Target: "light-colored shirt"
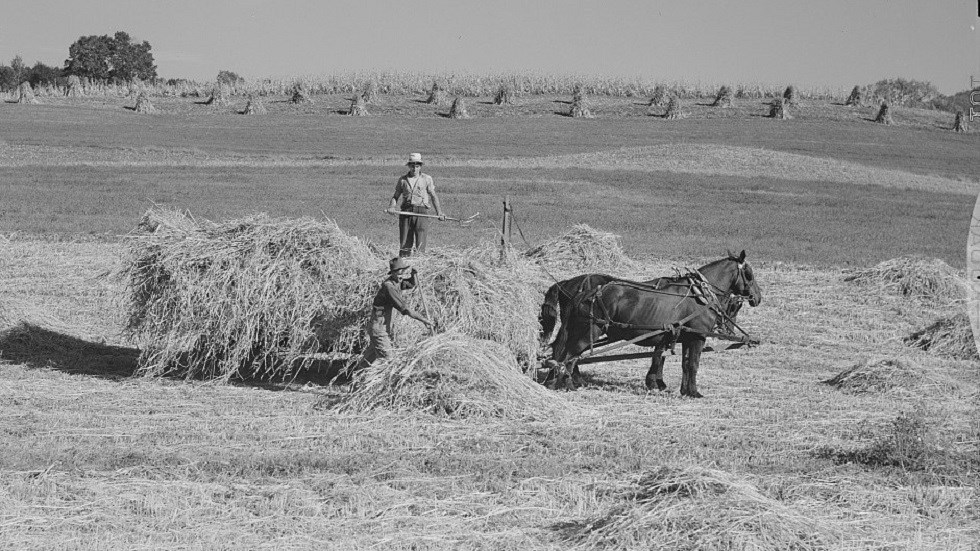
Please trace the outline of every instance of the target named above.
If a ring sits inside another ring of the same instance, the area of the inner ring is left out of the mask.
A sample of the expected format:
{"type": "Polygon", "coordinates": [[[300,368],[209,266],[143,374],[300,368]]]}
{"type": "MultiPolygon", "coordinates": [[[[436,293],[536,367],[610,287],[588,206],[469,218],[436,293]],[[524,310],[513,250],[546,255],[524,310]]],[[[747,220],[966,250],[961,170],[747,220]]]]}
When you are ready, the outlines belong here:
{"type": "Polygon", "coordinates": [[[413,206],[423,206],[427,208],[431,208],[431,196],[434,191],[434,183],[431,177],[421,172],[418,176],[413,178],[407,175],[401,177],[396,186],[395,194],[402,196],[402,207],[413,206]]]}

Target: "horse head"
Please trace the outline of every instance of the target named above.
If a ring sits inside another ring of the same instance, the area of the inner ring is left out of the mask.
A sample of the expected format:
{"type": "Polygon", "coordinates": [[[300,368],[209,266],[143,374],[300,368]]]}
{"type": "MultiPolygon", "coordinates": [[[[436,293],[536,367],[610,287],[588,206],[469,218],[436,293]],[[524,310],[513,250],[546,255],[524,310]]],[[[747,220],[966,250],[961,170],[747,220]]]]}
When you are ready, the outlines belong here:
{"type": "Polygon", "coordinates": [[[716,261],[701,269],[706,278],[723,294],[732,294],[747,298],[750,305],[754,307],[760,305],[762,298],[762,293],[759,287],[751,266],[745,260],[746,254],[744,249],[738,256],[729,253],[726,258],[716,261]]]}

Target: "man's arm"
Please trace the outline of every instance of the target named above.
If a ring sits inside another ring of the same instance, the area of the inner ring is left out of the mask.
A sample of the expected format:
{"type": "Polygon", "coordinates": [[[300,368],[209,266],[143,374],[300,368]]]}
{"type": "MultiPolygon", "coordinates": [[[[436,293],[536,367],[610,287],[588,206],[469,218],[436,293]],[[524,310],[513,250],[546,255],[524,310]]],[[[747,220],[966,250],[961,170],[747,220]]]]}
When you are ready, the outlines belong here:
{"type": "Polygon", "coordinates": [[[406,303],[402,294],[396,285],[387,285],[389,298],[393,307],[403,315],[407,316],[423,323],[428,326],[432,326],[432,323],[413,309],[406,303]]]}
{"type": "Polygon", "coordinates": [[[442,210],[440,202],[433,183],[432,183],[431,176],[429,182],[430,182],[429,193],[434,207],[436,212],[436,215],[440,217],[440,219],[444,219],[445,215],[442,210]]]}
{"type": "Polygon", "coordinates": [[[400,201],[403,194],[401,182],[400,178],[396,185],[394,194],[392,197],[386,210],[387,213],[392,214],[398,210],[398,204],[400,201]]]}

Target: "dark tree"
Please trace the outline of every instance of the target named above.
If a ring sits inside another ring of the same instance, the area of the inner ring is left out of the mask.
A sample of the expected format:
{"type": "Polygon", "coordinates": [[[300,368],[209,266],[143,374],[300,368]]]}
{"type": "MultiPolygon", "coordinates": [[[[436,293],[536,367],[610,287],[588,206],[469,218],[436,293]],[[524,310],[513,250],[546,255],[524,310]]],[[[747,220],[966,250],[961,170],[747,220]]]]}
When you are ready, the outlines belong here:
{"type": "Polygon", "coordinates": [[[63,75],[62,69],[54,67],[48,66],[38,61],[28,72],[26,80],[35,88],[40,84],[57,84],[63,75]]]}
{"type": "Polygon", "coordinates": [[[107,35],[98,36],[94,35],[81,37],[69,47],[69,58],[65,62],[65,73],[83,77],[104,80],[130,81],[135,78],[146,80],[157,78],[150,42],[134,43],[126,32],[118,31],[112,38],[107,35]]]}
{"type": "Polygon", "coordinates": [[[234,72],[226,70],[221,70],[218,74],[216,79],[218,84],[233,85],[244,82],[243,78],[234,72]]]}

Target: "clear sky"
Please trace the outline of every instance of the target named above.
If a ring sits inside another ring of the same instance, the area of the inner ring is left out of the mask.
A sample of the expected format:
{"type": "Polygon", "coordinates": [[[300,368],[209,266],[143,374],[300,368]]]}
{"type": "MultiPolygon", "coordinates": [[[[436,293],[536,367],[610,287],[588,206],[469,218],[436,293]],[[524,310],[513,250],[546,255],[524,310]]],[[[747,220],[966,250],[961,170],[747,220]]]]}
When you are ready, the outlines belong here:
{"type": "Polygon", "coordinates": [[[125,31],[138,40],[150,41],[160,76],[213,80],[219,70],[228,69],[248,78],[319,75],[352,71],[461,72],[478,74],[529,70],[537,73],[621,76],[670,81],[786,84],[848,87],[897,76],[930,81],[946,93],[968,89],[970,75],[980,78],[980,22],[976,0],[713,0],[709,1],[597,0],[100,0],[6,0],[0,14],[0,59],[5,65],[18,53],[28,65],[38,61],[61,67],[68,54],[68,46],[80,36],[125,31]]]}

